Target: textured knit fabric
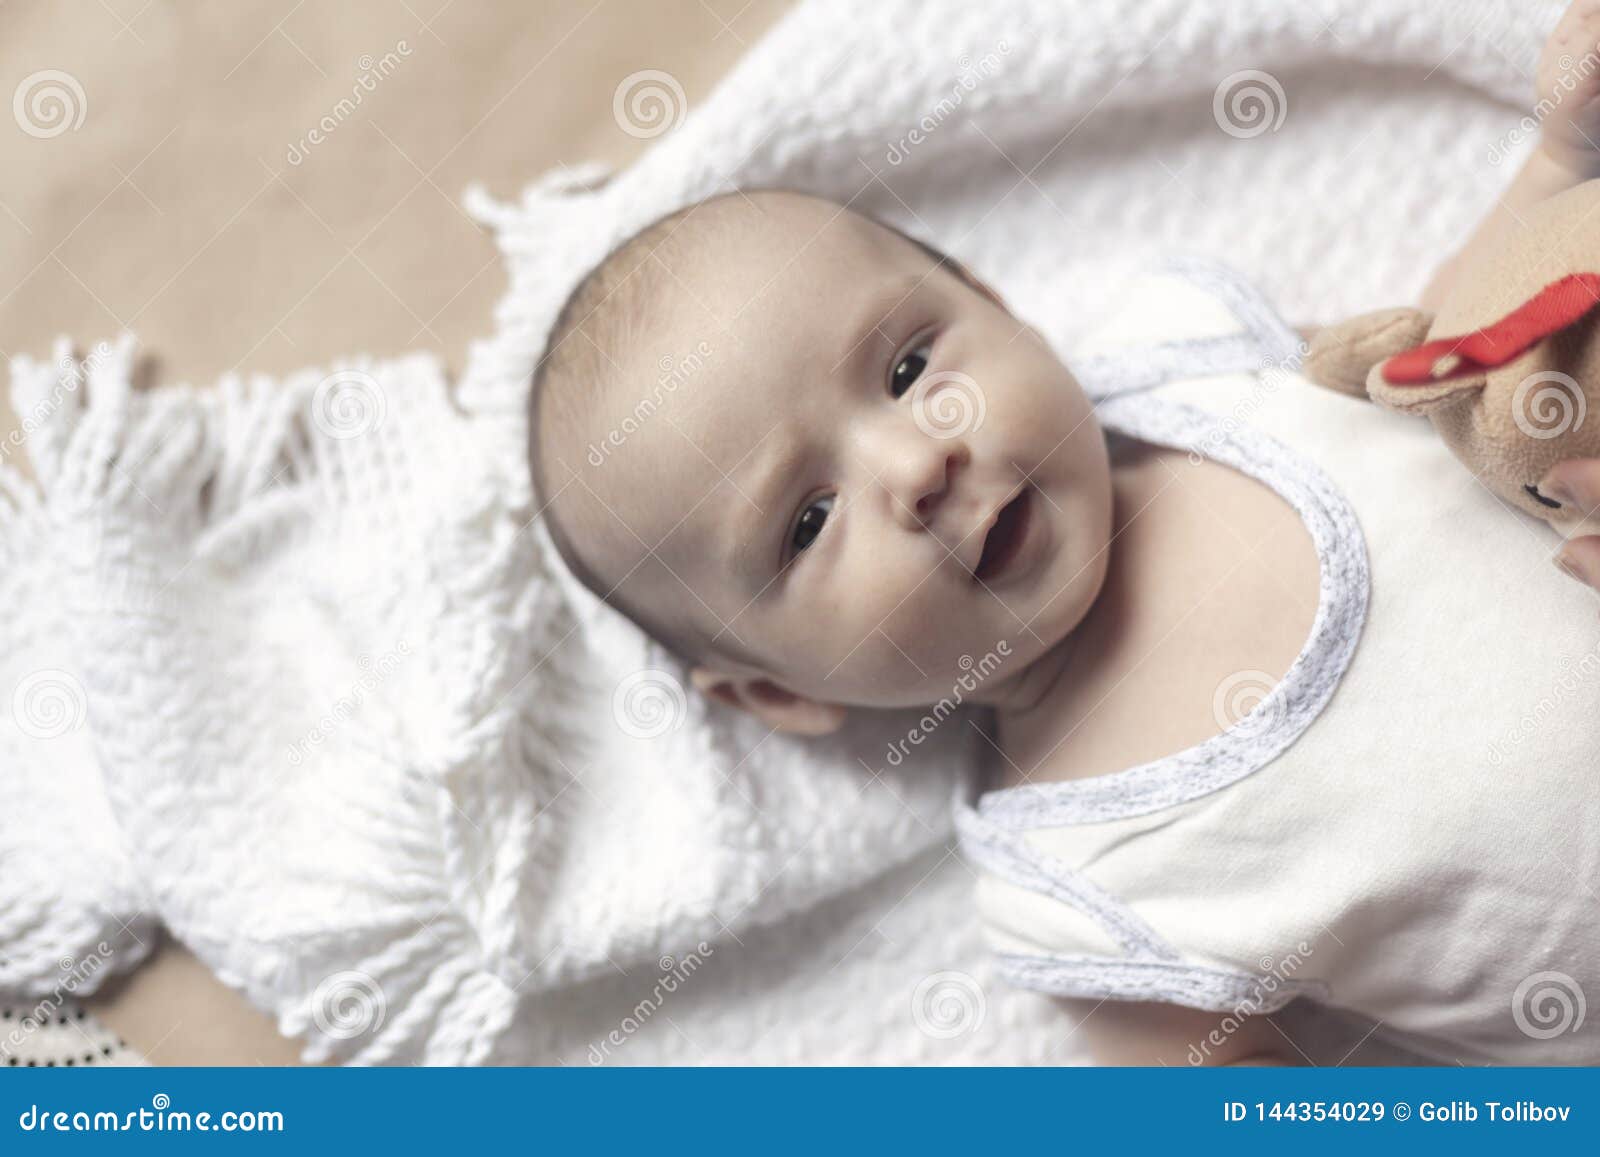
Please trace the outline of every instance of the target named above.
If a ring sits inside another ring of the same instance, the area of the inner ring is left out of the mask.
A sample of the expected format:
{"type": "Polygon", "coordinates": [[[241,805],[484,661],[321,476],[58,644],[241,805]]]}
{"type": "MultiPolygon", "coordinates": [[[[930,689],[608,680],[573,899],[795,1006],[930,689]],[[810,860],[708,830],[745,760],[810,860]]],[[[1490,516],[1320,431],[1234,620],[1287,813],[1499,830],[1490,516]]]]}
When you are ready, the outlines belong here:
{"type": "Polygon", "coordinates": [[[129,394],[130,348],[81,346],[73,362],[15,362],[13,398],[38,486],[0,462],[0,863],[0,988],[47,994],[63,984],[61,960],[104,949],[110,964],[76,992],[138,962],[164,922],[218,974],[323,1054],[368,1061],[586,1061],[702,938],[713,962],[600,1062],[1076,1060],[1078,1044],[1048,1001],[994,983],[970,911],[970,870],[952,851],[948,798],[971,754],[970,730],[950,721],[901,768],[885,766],[883,734],[904,735],[905,720],[868,721],[830,745],[789,742],[707,709],[646,641],[555,573],[527,489],[526,383],[560,301],[610,245],[647,220],[732,184],[798,186],[882,216],[965,258],[1068,355],[1122,275],[1179,246],[1225,254],[1261,280],[1292,317],[1328,319],[1404,298],[1489,205],[1527,143],[1513,140],[1531,68],[1558,4],[1389,2],[1291,6],[1271,0],[967,4],[803,3],[634,167],[610,181],[593,165],[555,172],[510,205],[469,197],[503,250],[511,286],[455,391],[430,357],[363,359],[293,375],[129,394]],[[1222,83],[1270,72],[1284,99],[1260,130],[1215,114],[1222,83]],[[959,1031],[919,1013],[953,996],[971,1015],[959,1031]],[[1413,163],[1422,139],[1437,165],[1413,163]]]}
{"type": "MultiPolygon", "coordinates": [[[[439,1062],[483,1061],[523,996],[746,928],[869,878],[933,844],[957,763],[937,756],[877,777],[862,764],[909,724],[884,714],[817,748],[776,736],[690,696],[642,636],[578,630],[541,537],[530,534],[526,464],[490,452],[502,414],[458,411],[432,358],[354,363],[277,380],[223,381],[215,391],[130,391],[131,342],[17,370],[19,411],[49,414],[29,444],[44,497],[18,486],[11,542],[40,581],[28,604],[33,646],[4,653],[28,798],[47,798],[55,754],[93,741],[109,823],[102,882],[129,912],[158,911],[177,937],[324,1056],[330,1049],[370,1063],[418,1055],[439,1062]],[[620,669],[598,669],[595,649],[620,669]]],[[[7,948],[5,987],[49,992],[86,916],[35,881],[7,918],[31,921],[7,948]]],[[[115,911],[92,985],[143,948],[115,911]]],[[[6,815],[17,841],[41,839],[36,813],[6,815]]],[[[951,727],[942,749],[958,752],[972,737],[951,727]]]]}
{"type": "MultiPolygon", "coordinates": [[[[1507,508],[1455,461],[1428,425],[1310,384],[1267,344],[1261,370],[1112,389],[1098,407],[1111,430],[1224,461],[1279,491],[1305,519],[1321,563],[1320,610],[1301,654],[1281,682],[1253,671],[1218,688],[1224,732],[1192,749],[1116,773],[987,791],[960,818],[970,854],[986,868],[979,902],[1006,975],[1031,988],[1079,997],[1161,1000],[1219,1011],[1273,1009],[1300,995],[1365,1016],[1411,1047],[1451,1061],[1600,1063],[1600,1027],[1585,1018],[1586,994],[1600,993],[1600,925],[1593,916],[1600,824],[1600,634],[1588,595],[1549,564],[1559,540],[1545,525],[1507,508]]],[[[1102,336],[1109,343],[1159,334],[1163,317],[1215,317],[1217,286],[1183,271],[1147,281],[1102,336]]]]}

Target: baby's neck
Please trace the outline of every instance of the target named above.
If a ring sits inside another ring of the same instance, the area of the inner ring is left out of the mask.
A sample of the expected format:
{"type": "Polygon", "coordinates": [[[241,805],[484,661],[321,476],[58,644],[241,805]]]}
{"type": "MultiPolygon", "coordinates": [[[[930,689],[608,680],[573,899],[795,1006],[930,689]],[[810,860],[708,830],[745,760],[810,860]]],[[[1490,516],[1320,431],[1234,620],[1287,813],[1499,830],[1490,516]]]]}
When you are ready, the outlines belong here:
{"type": "Polygon", "coordinates": [[[1218,691],[1243,674],[1262,682],[1281,678],[1305,642],[1318,604],[1319,565],[1308,534],[1298,516],[1277,493],[1235,470],[1212,462],[1192,464],[1183,453],[1126,441],[1115,451],[1112,467],[1113,521],[1105,579],[1088,613],[1073,630],[993,696],[997,744],[1002,752],[1001,785],[1100,775],[1181,751],[1237,722],[1218,716],[1218,691]]]}

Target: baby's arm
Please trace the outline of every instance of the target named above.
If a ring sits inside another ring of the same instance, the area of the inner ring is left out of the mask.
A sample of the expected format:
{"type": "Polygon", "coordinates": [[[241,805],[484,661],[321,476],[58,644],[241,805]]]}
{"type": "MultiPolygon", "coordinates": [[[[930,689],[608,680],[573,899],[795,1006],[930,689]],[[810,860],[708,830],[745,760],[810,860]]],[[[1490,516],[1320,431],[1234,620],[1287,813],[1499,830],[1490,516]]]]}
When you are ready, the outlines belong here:
{"type": "Polygon", "coordinates": [[[1434,313],[1454,282],[1479,253],[1492,252],[1507,234],[1521,226],[1524,210],[1583,182],[1600,176],[1600,0],[1577,0],[1567,10],[1544,47],[1536,76],[1534,116],[1540,123],[1540,143],[1496,205],[1458,253],[1441,266],[1419,303],[1426,312],[1434,313]]]}
{"type": "Polygon", "coordinates": [[[1172,1066],[1273,1065],[1298,1064],[1291,1044],[1266,1013],[1239,1019],[1230,1014],[1208,1013],[1170,1004],[1064,999],[1060,1001],[1075,1018],[1096,1063],[1106,1065],[1172,1066]]]}

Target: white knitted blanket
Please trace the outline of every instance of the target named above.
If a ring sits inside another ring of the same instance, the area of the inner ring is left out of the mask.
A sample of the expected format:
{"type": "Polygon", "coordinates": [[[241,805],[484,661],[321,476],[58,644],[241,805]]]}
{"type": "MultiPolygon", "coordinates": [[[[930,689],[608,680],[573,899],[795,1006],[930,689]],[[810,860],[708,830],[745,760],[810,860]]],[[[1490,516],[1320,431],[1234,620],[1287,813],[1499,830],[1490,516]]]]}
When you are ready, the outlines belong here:
{"type": "Polygon", "coordinates": [[[970,876],[952,850],[949,795],[976,757],[970,728],[952,720],[898,767],[883,756],[914,718],[870,715],[830,743],[796,743],[706,707],[662,654],[563,575],[529,501],[523,409],[528,376],[565,292],[616,241],[658,214],[731,185],[786,185],[829,195],[907,227],[966,259],[1067,352],[1127,270],[1182,247],[1229,260],[1269,290],[1297,322],[1407,299],[1497,194],[1530,142],[1518,125],[1533,64],[1558,3],[1395,0],[1286,4],[1278,0],[1023,0],[987,5],[811,0],[773,29],[704,105],[687,111],[670,77],[637,73],[618,88],[618,124],[656,142],[641,162],[608,182],[593,166],[554,173],[509,205],[472,190],[468,207],[497,231],[512,285],[455,390],[430,356],[358,360],[290,375],[133,392],[131,341],[13,363],[13,397],[38,485],[0,468],[0,990],[85,992],[141,959],[160,923],[308,1045],[308,1055],[371,1062],[1016,1061],[1080,1057],[1054,1008],[993,981],[969,913],[970,876]]]}

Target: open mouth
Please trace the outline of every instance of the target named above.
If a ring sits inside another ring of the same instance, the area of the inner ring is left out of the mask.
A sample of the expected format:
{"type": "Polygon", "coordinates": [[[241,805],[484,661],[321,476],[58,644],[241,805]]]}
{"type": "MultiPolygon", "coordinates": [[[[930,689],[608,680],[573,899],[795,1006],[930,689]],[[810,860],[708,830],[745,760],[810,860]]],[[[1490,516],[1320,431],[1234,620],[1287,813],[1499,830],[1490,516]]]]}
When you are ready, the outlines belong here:
{"type": "Polygon", "coordinates": [[[979,562],[973,573],[977,580],[988,583],[1003,575],[1017,557],[1026,539],[1030,522],[1031,504],[1031,487],[1025,486],[1016,497],[1001,510],[986,536],[979,562]]]}

